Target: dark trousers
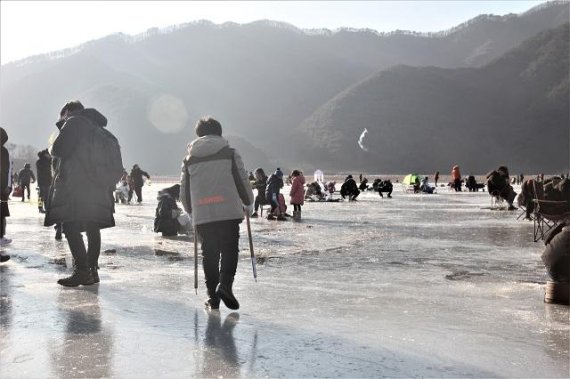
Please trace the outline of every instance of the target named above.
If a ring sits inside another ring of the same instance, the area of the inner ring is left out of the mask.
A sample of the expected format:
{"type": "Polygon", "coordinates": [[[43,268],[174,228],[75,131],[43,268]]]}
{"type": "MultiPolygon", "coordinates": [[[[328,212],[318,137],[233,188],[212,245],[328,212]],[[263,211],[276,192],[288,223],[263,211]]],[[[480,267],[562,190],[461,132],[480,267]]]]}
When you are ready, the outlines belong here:
{"type": "Polygon", "coordinates": [[[48,197],[49,190],[49,186],[39,186],[39,195],[38,208],[43,208],[45,211],[45,202],[48,197]]]}
{"type": "Polygon", "coordinates": [[[22,190],[22,201],[24,201],[25,197],[25,191],[27,188],[27,195],[28,201],[30,198],[30,183],[23,183],[21,184],[22,190]]]}
{"type": "Polygon", "coordinates": [[[455,179],[454,182],[454,188],[456,192],[461,192],[461,179],[455,179]]]}
{"type": "Polygon", "coordinates": [[[299,204],[293,204],[294,210],[295,211],[301,211],[301,205],[299,204]]]}
{"type": "Polygon", "coordinates": [[[203,267],[206,285],[209,295],[214,295],[217,286],[220,282],[231,285],[236,272],[238,260],[239,246],[239,225],[242,220],[227,220],[198,225],[197,231],[202,240],[201,245],[203,260],[203,267]]]}
{"type": "Polygon", "coordinates": [[[2,216],[0,216],[0,238],[2,238],[5,236],[6,228],[6,217],[2,216]]]}
{"type": "Polygon", "coordinates": [[[254,211],[257,212],[260,206],[267,204],[267,200],[266,200],[265,196],[258,195],[255,197],[254,204],[254,211]]]}
{"type": "MultiPolygon", "coordinates": [[[[134,190],[137,197],[137,202],[142,202],[142,186],[135,186],[134,190]]],[[[132,195],[131,196],[132,198],[132,195]]]]}
{"type": "Polygon", "coordinates": [[[99,226],[93,223],[87,222],[83,223],[73,222],[65,222],[63,225],[63,232],[65,235],[69,245],[70,250],[75,262],[75,267],[82,270],[98,266],[98,261],[101,245],[101,236],[99,226]],[[86,249],[81,231],[82,223],[85,228],[86,234],[87,236],[88,248],[86,249]]]}

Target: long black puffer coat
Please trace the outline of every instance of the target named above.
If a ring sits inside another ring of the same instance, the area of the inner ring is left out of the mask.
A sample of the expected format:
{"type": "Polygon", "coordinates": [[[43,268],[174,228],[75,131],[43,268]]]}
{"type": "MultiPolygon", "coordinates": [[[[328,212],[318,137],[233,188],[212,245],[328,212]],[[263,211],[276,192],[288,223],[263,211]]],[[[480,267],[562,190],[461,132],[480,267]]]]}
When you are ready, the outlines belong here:
{"type": "Polygon", "coordinates": [[[88,174],[90,162],[86,147],[93,128],[107,126],[107,119],[95,109],[85,109],[73,113],[62,127],[58,136],[51,147],[52,162],[54,170],[53,183],[49,194],[45,225],[50,226],[56,223],[65,222],[92,222],[98,224],[100,228],[114,227],[115,223],[113,215],[114,211],[113,188],[107,188],[99,183],[95,183],[88,174]]]}

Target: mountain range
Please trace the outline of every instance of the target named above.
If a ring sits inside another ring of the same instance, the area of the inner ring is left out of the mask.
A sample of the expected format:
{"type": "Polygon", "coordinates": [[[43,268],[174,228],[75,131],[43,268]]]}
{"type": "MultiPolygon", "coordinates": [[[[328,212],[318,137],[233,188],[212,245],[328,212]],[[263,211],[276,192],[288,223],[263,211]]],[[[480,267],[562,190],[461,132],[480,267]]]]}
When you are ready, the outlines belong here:
{"type": "Polygon", "coordinates": [[[550,2],[518,15],[496,16],[484,14],[446,31],[428,34],[400,31],[380,34],[372,30],[301,30],[291,25],[273,21],[260,21],[247,24],[195,22],[160,30],[154,28],[138,36],[116,34],[69,49],[0,66],[0,124],[8,130],[11,142],[46,147],[61,105],[72,99],[80,99],[85,105],[95,107],[109,118],[109,129],[120,139],[126,167],[136,163],[152,173],[177,174],[188,142],[194,138],[193,125],[202,115],[211,115],[221,121],[225,134],[240,151],[248,168],[297,167],[309,170],[318,166],[329,170],[350,169],[375,172],[434,171],[458,163],[480,173],[503,162],[525,172],[567,169],[568,159],[568,69],[568,38],[569,2],[550,2]],[[551,146],[533,143],[547,131],[557,143],[551,146]],[[367,153],[356,143],[365,127],[369,132],[363,140],[367,153]],[[553,146],[564,151],[563,141],[567,152],[549,153],[553,146]],[[548,51],[541,45],[551,40],[548,51]]]}

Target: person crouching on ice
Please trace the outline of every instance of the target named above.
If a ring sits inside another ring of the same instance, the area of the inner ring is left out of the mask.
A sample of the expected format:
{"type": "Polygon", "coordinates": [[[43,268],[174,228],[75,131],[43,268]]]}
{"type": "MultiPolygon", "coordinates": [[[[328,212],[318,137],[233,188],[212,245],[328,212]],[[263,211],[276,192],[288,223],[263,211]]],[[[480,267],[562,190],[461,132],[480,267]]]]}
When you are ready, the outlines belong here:
{"type": "Polygon", "coordinates": [[[237,267],[239,247],[239,225],[244,219],[244,205],[249,209],[245,210],[251,214],[254,198],[247,172],[237,151],[229,146],[228,141],[222,137],[222,127],[218,121],[210,117],[199,119],[195,127],[197,138],[188,145],[188,154],[183,161],[180,194],[181,201],[186,212],[191,213],[194,226],[201,240],[204,273],[208,296],[205,304],[208,309],[218,309],[221,299],[229,309],[239,309],[239,304],[232,291],[232,286],[237,267]]]}

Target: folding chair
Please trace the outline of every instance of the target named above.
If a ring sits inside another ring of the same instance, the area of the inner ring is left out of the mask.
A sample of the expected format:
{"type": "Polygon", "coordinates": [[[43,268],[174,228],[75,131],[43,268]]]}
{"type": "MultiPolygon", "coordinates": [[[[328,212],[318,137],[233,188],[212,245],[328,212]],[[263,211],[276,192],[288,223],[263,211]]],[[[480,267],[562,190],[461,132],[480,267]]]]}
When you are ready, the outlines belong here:
{"type": "Polygon", "coordinates": [[[535,199],[534,220],[534,242],[538,242],[540,240],[544,240],[545,236],[547,236],[549,232],[563,222],[568,221],[570,222],[570,202],[564,201],[554,201],[535,199]]]}
{"type": "Polygon", "coordinates": [[[490,208],[494,210],[504,209],[506,208],[504,199],[500,196],[500,192],[496,190],[490,193],[491,197],[491,206],[490,208]]]}
{"type": "Polygon", "coordinates": [[[564,201],[544,200],[544,189],[539,186],[538,188],[534,182],[533,187],[535,197],[534,201],[533,223],[534,227],[533,236],[534,242],[538,242],[540,240],[544,240],[545,237],[550,231],[561,223],[566,221],[570,221],[570,201],[564,201]]]}

